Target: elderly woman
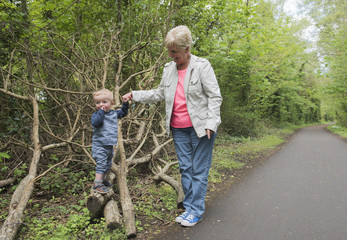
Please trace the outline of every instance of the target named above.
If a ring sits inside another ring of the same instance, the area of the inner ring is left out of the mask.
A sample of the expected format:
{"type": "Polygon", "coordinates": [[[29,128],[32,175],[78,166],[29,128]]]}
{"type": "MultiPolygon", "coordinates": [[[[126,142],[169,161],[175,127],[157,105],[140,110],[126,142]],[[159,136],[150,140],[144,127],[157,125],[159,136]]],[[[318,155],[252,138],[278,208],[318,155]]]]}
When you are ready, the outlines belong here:
{"type": "Polygon", "coordinates": [[[190,47],[192,43],[191,31],[185,26],[179,26],[170,30],[166,37],[165,42],[169,55],[173,60],[165,65],[161,82],[157,89],[142,91],[133,91],[123,96],[124,101],[132,100],[144,103],[152,103],[161,101],[165,101],[166,105],[166,127],[169,135],[171,129],[177,155],[181,176],[181,180],[185,197],[183,203],[185,209],[184,213],[176,217],[175,221],[184,226],[190,227],[201,221],[205,208],[205,199],[207,190],[208,176],[211,164],[213,147],[216,134],[217,128],[221,122],[220,115],[220,106],[222,102],[219,86],[212,68],[208,60],[195,56],[190,53],[190,47]]]}

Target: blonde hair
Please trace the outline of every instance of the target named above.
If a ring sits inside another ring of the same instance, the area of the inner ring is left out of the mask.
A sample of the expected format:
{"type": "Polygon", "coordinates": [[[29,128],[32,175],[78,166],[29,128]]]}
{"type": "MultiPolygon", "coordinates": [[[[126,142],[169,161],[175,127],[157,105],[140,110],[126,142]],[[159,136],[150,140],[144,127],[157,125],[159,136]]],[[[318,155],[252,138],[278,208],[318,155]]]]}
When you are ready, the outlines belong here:
{"type": "Polygon", "coordinates": [[[96,96],[103,95],[107,95],[105,96],[109,97],[110,100],[113,101],[113,92],[107,89],[100,89],[94,92],[93,93],[93,100],[96,96]]]}
{"type": "Polygon", "coordinates": [[[187,26],[181,25],[172,29],[168,32],[164,42],[167,48],[170,47],[177,46],[184,49],[191,46],[192,42],[192,38],[191,33],[187,26]]]}

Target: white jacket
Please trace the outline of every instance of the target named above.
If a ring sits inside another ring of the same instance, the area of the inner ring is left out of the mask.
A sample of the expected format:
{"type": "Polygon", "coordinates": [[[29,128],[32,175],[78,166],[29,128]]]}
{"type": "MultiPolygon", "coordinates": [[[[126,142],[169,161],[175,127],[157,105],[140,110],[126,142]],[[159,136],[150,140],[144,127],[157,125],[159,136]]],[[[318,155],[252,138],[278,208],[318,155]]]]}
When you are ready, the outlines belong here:
{"type": "MultiPolygon", "coordinates": [[[[191,55],[190,63],[189,63],[185,77],[184,87],[187,109],[191,119],[191,121],[198,137],[202,137],[206,135],[205,129],[209,129],[216,132],[218,127],[221,122],[220,111],[220,107],[222,102],[222,98],[217,80],[212,67],[210,63],[207,59],[201,58],[191,55]]],[[[135,101],[145,103],[153,103],[166,100],[166,129],[169,136],[170,130],[170,122],[178,80],[178,74],[176,64],[172,61],[166,64],[163,71],[163,76],[158,88],[150,90],[138,91],[132,91],[133,99],[135,101]]]]}

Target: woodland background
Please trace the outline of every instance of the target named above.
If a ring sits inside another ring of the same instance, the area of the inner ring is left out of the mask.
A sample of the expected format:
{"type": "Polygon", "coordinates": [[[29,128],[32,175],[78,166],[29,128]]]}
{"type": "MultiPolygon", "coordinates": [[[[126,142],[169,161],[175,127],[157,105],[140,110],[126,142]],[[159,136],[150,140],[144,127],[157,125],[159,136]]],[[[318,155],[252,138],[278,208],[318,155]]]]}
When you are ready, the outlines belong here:
{"type": "MultiPolygon", "coordinates": [[[[120,106],[121,96],[131,90],[150,89],[156,87],[160,81],[163,66],[169,59],[162,41],[169,29],[178,25],[187,25],[192,31],[193,39],[192,54],[209,59],[214,69],[223,95],[221,135],[239,139],[262,138],[270,129],[281,128],[290,125],[309,124],[324,121],[336,121],[341,127],[347,127],[347,5],[345,0],[304,0],[300,6],[305,17],[294,19],[283,12],[284,0],[273,1],[257,0],[140,0],[45,0],[19,1],[3,0],[0,4],[0,98],[1,104],[0,139],[0,223],[9,240],[19,235],[26,239],[49,239],[53,227],[49,224],[55,221],[64,223],[57,234],[84,238],[94,236],[98,239],[104,237],[103,218],[91,220],[84,205],[94,176],[94,162],[91,156],[91,131],[90,117],[94,109],[90,93],[105,86],[114,92],[116,108],[120,106]],[[42,204],[42,200],[49,201],[50,206],[56,205],[60,212],[60,217],[49,215],[52,209],[42,204]],[[65,206],[68,202],[74,208],[74,212],[65,206]],[[314,35],[306,33],[309,28],[313,29],[314,35]],[[33,236],[32,229],[36,229],[37,235],[33,236]]],[[[140,205],[138,199],[142,196],[150,198],[151,193],[146,192],[137,184],[142,175],[169,185],[153,191],[161,196],[160,202],[165,202],[165,197],[170,196],[166,208],[173,212],[172,206],[179,202],[181,192],[177,172],[177,162],[171,139],[165,136],[163,104],[147,105],[132,103],[128,116],[119,123],[121,140],[115,151],[114,165],[116,201],[120,204],[124,224],[118,231],[119,236],[133,237],[147,228],[138,216],[146,216],[146,205],[140,205]]]]}

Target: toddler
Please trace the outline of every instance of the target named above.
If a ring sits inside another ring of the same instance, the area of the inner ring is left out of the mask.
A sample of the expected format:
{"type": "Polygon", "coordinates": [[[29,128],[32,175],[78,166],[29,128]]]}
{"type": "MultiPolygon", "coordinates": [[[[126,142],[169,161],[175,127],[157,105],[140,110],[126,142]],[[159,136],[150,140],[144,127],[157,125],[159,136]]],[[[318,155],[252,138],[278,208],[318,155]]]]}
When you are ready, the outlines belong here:
{"type": "Polygon", "coordinates": [[[113,110],[110,108],[114,105],[113,98],[113,93],[107,89],[101,89],[93,93],[93,98],[97,111],[92,114],[91,121],[93,130],[92,143],[92,156],[96,163],[95,181],[93,186],[93,190],[102,194],[109,192],[108,187],[112,186],[110,182],[105,179],[105,177],[112,165],[113,151],[113,146],[117,145],[118,127],[118,119],[122,118],[128,114],[129,102],[123,101],[122,108],[118,110],[113,110]]]}

